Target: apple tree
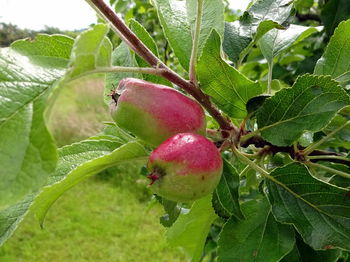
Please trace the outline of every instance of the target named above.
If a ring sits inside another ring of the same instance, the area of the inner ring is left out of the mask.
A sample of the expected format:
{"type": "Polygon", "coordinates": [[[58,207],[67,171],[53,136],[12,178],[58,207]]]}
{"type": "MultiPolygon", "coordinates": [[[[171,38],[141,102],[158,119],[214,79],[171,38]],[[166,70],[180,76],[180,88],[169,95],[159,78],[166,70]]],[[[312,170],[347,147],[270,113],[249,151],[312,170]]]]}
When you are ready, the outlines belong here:
{"type": "MultiPolygon", "coordinates": [[[[87,178],[123,162],[142,163],[149,169],[150,188],[165,212],[159,222],[168,229],[166,236],[170,245],[182,247],[190,261],[257,261],[262,262],[289,261],[349,261],[350,257],[350,138],[350,98],[348,90],[350,86],[350,8],[347,0],[314,1],[254,0],[237,20],[228,11],[228,0],[190,0],[112,1],[108,4],[102,0],[85,0],[99,15],[99,23],[84,31],[75,39],[62,35],[38,35],[33,39],[18,40],[0,51],[0,246],[10,237],[28,212],[34,212],[42,226],[48,210],[62,194],[87,178]],[[66,84],[76,79],[98,73],[105,76],[105,102],[112,107],[115,122],[107,124],[102,132],[82,141],[58,148],[46,124],[55,101],[66,84]]],[[[143,171],[139,175],[147,179],[143,171]]]]}

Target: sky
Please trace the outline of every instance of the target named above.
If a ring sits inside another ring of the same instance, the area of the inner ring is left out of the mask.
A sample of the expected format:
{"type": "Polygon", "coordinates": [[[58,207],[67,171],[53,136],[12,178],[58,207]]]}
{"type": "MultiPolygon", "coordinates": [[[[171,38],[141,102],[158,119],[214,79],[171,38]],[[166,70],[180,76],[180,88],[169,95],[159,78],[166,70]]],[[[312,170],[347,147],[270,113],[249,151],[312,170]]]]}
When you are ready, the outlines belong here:
{"type": "MultiPolygon", "coordinates": [[[[0,0],[0,22],[12,23],[23,29],[42,30],[45,26],[55,27],[64,30],[72,30],[86,28],[91,24],[96,22],[96,17],[95,13],[87,3],[83,0],[6,0],[0,0]]],[[[250,0],[229,0],[232,8],[237,9],[245,10],[250,0]]]]}

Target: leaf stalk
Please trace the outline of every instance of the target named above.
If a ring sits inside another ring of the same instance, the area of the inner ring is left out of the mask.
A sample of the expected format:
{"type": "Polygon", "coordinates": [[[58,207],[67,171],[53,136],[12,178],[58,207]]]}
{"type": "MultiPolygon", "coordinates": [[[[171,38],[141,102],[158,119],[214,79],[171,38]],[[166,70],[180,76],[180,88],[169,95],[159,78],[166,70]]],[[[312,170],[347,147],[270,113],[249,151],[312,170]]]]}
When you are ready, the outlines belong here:
{"type": "Polygon", "coordinates": [[[314,160],[323,160],[321,159],[330,160],[337,160],[348,161],[350,164],[350,158],[345,157],[341,156],[331,155],[320,155],[322,156],[317,155],[315,156],[308,156],[307,159],[314,160]]]}
{"type": "Polygon", "coordinates": [[[233,152],[236,157],[244,163],[251,167],[251,168],[255,170],[265,177],[270,178],[270,177],[272,178],[267,171],[258,165],[254,162],[249,159],[249,158],[242,154],[241,153],[234,145],[232,148],[232,150],[233,152]]]}
{"type": "Polygon", "coordinates": [[[269,63],[268,64],[268,85],[267,90],[268,94],[271,94],[272,92],[272,80],[273,66],[273,62],[269,63]]]}
{"type": "Polygon", "coordinates": [[[311,162],[305,162],[306,165],[309,166],[316,168],[322,169],[326,171],[330,172],[343,177],[350,179],[350,174],[346,173],[336,169],[332,168],[319,164],[311,162]]]}
{"type": "Polygon", "coordinates": [[[198,53],[201,25],[203,13],[203,0],[197,0],[197,11],[195,27],[193,38],[193,42],[191,55],[189,69],[189,78],[191,82],[197,86],[198,86],[198,84],[196,76],[196,66],[198,53]]]}
{"type": "Polygon", "coordinates": [[[346,126],[350,124],[350,121],[347,121],[347,122],[335,129],[327,135],[318,141],[310,145],[306,148],[303,151],[303,155],[306,156],[308,155],[318,147],[332,137],[338,132],[342,129],[346,127],[346,126]]]}

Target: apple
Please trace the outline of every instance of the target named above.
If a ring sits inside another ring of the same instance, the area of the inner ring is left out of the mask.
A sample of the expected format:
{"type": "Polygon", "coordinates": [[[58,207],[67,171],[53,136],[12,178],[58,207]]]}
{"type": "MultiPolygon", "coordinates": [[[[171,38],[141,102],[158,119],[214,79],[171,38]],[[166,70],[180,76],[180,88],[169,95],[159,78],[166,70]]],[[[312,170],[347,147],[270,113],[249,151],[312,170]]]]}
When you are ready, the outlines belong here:
{"type": "Polygon", "coordinates": [[[200,104],[174,89],[163,85],[156,84],[142,80],[133,78],[127,78],[120,81],[118,87],[112,94],[113,101],[111,107],[112,117],[118,126],[132,133],[149,144],[155,146],[157,146],[170,137],[178,133],[190,132],[205,135],[206,129],[206,123],[205,114],[200,104]]]}
{"type": "Polygon", "coordinates": [[[221,156],[215,145],[208,139],[200,135],[192,133],[180,133],[170,138],[165,141],[151,153],[148,163],[148,168],[151,173],[147,176],[151,181],[150,188],[156,194],[173,201],[180,202],[187,202],[195,200],[210,194],[215,188],[219,182],[222,172],[223,164],[221,156]]]}

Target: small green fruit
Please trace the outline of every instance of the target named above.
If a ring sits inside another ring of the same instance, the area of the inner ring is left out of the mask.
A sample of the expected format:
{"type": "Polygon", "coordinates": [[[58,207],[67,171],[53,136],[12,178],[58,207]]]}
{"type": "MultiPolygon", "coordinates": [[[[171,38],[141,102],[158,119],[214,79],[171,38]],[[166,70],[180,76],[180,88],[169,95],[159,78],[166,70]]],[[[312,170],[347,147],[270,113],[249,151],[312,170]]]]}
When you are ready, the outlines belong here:
{"type": "Polygon", "coordinates": [[[181,133],[170,138],[165,141],[151,153],[148,164],[148,168],[152,173],[147,177],[152,180],[150,187],[153,192],[165,198],[178,202],[186,202],[195,200],[211,193],[215,188],[219,182],[221,176],[223,164],[219,151],[213,143],[206,138],[197,134],[187,133],[181,133]]]}
{"type": "Polygon", "coordinates": [[[111,107],[112,119],[122,128],[129,131],[146,142],[154,146],[157,146],[168,138],[178,133],[189,132],[205,135],[206,129],[206,121],[204,112],[202,108],[198,103],[172,88],[133,78],[127,78],[120,81],[117,89],[112,95],[113,101],[111,107]]]}

